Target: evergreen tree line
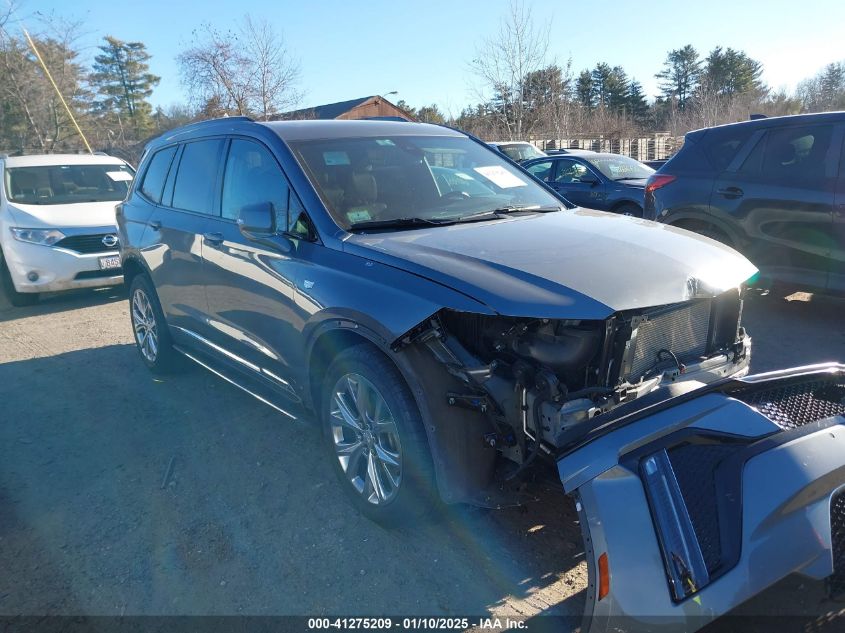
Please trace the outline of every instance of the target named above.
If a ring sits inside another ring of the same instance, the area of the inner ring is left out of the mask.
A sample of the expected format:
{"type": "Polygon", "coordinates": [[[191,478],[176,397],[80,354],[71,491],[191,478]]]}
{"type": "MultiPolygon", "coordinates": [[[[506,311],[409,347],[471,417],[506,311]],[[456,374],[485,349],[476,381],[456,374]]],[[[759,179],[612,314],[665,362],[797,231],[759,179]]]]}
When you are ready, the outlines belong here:
{"type": "MultiPolygon", "coordinates": [[[[678,136],[691,129],[747,119],[751,113],[775,115],[845,109],[845,62],[830,63],[820,73],[801,82],[793,94],[773,90],[762,82],[763,65],[739,49],[716,47],[703,57],[691,44],[668,52],[656,74],[660,93],[651,103],[640,82],[620,66],[603,63],[575,73],[571,59],[566,64],[546,63],[542,36],[524,28],[513,28],[499,37],[534,37],[536,46],[502,47],[501,42],[480,51],[472,66],[487,96],[456,114],[444,112],[435,102],[416,109],[403,101],[397,103],[420,121],[451,124],[486,139],[559,139],[596,136],[629,137],[663,131],[678,136]],[[498,59],[513,50],[530,50],[525,59],[498,59]]],[[[143,42],[124,41],[112,35],[104,37],[89,67],[82,63],[76,35],[80,25],[53,19],[32,38],[92,147],[136,160],[144,143],[153,136],[190,121],[228,114],[243,114],[266,120],[298,103],[299,64],[269,24],[246,17],[237,29],[221,32],[205,24],[193,32],[193,39],[177,57],[189,101],[166,109],[152,107],[150,99],[161,78],[150,72],[150,55],[143,42]]],[[[0,16],[0,151],[9,153],[77,151],[85,147],[25,37],[12,34],[8,16],[0,16]]],[[[518,3],[512,6],[511,21],[519,27],[531,19],[518,3]]]]}
{"type": "Polygon", "coordinates": [[[662,66],[655,74],[660,92],[650,103],[641,83],[621,66],[599,63],[593,68],[573,73],[571,61],[564,65],[552,64],[526,73],[517,86],[491,86],[492,97],[465,109],[453,120],[454,124],[487,139],[561,139],[583,137],[630,137],[665,132],[677,137],[692,129],[745,120],[753,114],[772,116],[845,109],[845,62],[832,62],[815,76],[801,81],[793,94],[770,88],[762,81],[763,65],[741,50],[717,46],[704,57],[691,44],[668,52],[662,66]],[[519,126],[512,124],[518,109],[523,121],[519,126]],[[510,95],[517,93],[520,100],[517,108],[510,95]],[[522,134],[513,134],[518,126],[522,134]]]}

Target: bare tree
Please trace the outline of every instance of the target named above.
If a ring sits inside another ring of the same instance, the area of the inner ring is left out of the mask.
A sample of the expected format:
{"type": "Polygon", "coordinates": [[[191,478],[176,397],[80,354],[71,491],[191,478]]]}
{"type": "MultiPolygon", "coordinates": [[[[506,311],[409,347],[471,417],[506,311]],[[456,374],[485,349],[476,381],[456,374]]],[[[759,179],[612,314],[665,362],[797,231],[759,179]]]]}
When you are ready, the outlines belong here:
{"type": "Polygon", "coordinates": [[[183,83],[189,91],[189,98],[199,109],[212,113],[230,113],[255,116],[267,120],[280,111],[290,107],[298,101],[299,95],[295,89],[300,77],[300,63],[291,56],[282,39],[266,20],[254,20],[247,14],[237,32],[229,31],[221,32],[206,24],[194,33],[193,45],[177,56],[183,83]]]}
{"type": "MultiPolygon", "coordinates": [[[[11,17],[14,8],[10,6],[9,11],[0,15],[0,100],[3,124],[0,128],[0,145],[19,151],[35,149],[43,153],[60,149],[79,149],[82,142],[64,107],[36,57],[23,37],[10,33],[11,17]]],[[[59,90],[82,126],[86,127],[85,114],[91,96],[85,85],[85,72],[78,60],[77,42],[80,23],[66,20],[50,15],[39,15],[38,31],[33,32],[32,37],[59,90]]]]}
{"type": "Polygon", "coordinates": [[[541,70],[545,65],[550,33],[550,24],[544,28],[535,26],[530,9],[525,7],[522,0],[511,0],[506,17],[502,21],[497,35],[484,40],[477,50],[471,65],[472,71],[482,80],[482,100],[491,101],[492,109],[503,132],[511,139],[521,139],[528,133],[526,99],[525,101],[526,80],[530,74],[541,70]]]}

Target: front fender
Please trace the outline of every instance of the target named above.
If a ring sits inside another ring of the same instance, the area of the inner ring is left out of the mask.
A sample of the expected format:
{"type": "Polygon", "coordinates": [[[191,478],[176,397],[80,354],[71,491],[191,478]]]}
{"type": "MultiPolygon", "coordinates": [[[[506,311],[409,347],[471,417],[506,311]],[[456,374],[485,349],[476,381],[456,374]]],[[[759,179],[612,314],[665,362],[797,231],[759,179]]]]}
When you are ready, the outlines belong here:
{"type": "Polygon", "coordinates": [[[295,301],[303,316],[303,357],[298,366],[304,368],[303,384],[310,385],[305,396],[313,401],[322,371],[327,364],[320,350],[332,349],[335,343],[323,345],[321,341],[332,340],[348,343],[350,336],[370,342],[391,358],[409,386],[421,413],[433,459],[438,486],[443,500],[453,502],[469,499],[489,482],[496,452],[481,441],[490,424],[481,413],[448,406],[446,393],[461,390],[462,386],[427,350],[418,345],[409,345],[395,351],[395,341],[443,309],[485,314],[495,314],[487,306],[448,287],[388,265],[330,249],[320,249],[320,266],[310,266],[294,286],[295,301]]]}

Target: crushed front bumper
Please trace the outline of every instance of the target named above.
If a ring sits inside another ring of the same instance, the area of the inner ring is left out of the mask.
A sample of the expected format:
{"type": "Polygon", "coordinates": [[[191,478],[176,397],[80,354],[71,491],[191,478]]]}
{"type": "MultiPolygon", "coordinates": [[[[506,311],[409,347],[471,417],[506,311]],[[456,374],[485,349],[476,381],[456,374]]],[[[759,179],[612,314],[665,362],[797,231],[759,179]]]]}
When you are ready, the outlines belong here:
{"type": "Polygon", "coordinates": [[[827,365],[723,381],[668,398],[604,424],[599,416],[588,431],[559,458],[558,467],[565,489],[576,497],[591,575],[584,631],[693,631],[794,572],[816,579],[830,578],[831,589],[841,590],[845,576],[845,365],[827,365]]]}

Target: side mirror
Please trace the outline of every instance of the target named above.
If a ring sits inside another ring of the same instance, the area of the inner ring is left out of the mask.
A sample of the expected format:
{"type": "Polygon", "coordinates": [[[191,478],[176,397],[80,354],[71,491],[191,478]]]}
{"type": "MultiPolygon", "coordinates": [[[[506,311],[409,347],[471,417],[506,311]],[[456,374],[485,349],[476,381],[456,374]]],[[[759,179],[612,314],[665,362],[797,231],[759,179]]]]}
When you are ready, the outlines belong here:
{"type": "Polygon", "coordinates": [[[586,173],[579,178],[579,182],[592,185],[594,186],[599,183],[598,178],[594,175],[590,173],[586,173]]]}
{"type": "Polygon", "coordinates": [[[244,206],[240,209],[237,221],[238,226],[241,233],[248,237],[262,237],[273,234],[274,228],[274,211],[272,203],[267,202],[244,206]]]}

